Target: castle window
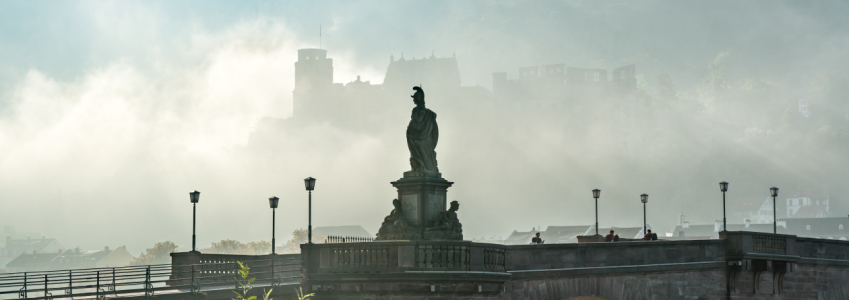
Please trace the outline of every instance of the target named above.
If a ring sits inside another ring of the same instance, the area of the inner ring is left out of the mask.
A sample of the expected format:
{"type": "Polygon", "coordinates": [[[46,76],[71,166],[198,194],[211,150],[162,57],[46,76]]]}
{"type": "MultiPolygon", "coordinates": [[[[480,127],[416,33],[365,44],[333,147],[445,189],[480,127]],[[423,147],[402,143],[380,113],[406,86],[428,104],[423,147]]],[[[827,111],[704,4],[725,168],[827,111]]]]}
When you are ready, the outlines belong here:
{"type": "Polygon", "coordinates": [[[595,82],[599,82],[600,80],[600,74],[599,72],[595,72],[594,76],[594,80],[595,82]]]}

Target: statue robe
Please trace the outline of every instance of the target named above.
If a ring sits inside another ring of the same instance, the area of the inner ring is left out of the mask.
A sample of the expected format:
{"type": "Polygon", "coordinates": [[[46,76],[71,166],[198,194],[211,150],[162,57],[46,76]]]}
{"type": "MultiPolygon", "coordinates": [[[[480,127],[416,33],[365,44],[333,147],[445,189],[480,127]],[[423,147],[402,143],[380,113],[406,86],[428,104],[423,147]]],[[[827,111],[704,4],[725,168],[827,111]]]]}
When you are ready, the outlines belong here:
{"type": "Polygon", "coordinates": [[[438,140],[438,127],[436,121],[436,114],[432,111],[424,107],[417,107],[412,110],[411,120],[408,126],[406,133],[408,147],[411,154],[410,160],[411,166],[413,171],[418,171],[425,176],[437,176],[439,172],[437,164],[435,148],[438,140]]]}

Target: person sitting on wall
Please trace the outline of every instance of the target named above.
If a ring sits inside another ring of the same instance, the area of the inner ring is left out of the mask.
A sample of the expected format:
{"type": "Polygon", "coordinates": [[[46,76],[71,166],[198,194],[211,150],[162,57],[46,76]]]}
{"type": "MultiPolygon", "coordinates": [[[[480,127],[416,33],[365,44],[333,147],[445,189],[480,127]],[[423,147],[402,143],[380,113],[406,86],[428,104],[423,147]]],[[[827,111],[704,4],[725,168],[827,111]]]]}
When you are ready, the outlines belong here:
{"type": "Polygon", "coordinates": [[[604,239],[605,242],[612,242],[614,237],[614,230],[610,230],[609,234],[606,235],[604,239]]]}
{"type": "Polygon", "coordinates": [[[652,232],[650,228],[645,234],[643,238],[643,240],[649,241],[652,240],[652,232]]]}
{"type": "Polygon", "coordinates": [[[615,236],[614,234],[613,241],[613,242],[617,242],[619,241],[619,237],[617,233],[615,236]]]}
{"type": "Polygon", "coordinates": [[[658,239],[658,235],[656,233],[652,233],[652,240],[657,241],[658,239]]]}
{"type": "Polygon", "coordinates": [[[538,231],[535,236],[535,237],[532,238],[531,244],[543,244],[544,242],[545,241],[541,239],[540,234],[538,231]]]}

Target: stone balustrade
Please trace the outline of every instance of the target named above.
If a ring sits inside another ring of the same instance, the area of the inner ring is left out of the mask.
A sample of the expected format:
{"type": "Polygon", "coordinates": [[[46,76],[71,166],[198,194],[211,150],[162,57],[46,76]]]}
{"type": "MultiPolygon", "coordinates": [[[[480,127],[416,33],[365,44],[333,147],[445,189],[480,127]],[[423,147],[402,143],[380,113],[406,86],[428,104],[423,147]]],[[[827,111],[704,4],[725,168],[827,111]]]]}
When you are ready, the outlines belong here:
{"type": "Polygon", "coordinates": [[[503,272],[505,268],[505,245],[475,243],[464,241],[379,241],[363,243],[325,244],[302,245],[302,253],[308,253],[310,273],[376,273],[418,271],[488,271],[503,272]]]}
{"type": "Polygon", "coordinates": [[[168,282],[168,286],[184,286],[200,284],[212,284],[219,282],[229,284],[233,282],[234,277],[238,275],[237,271],[239,268],[238,261],[250,267],[251,277],[256,278],[257,283],[268,284],[299,280],[300,260],[300,254],[270,255],[211,254],[196,252],[182,252],[180,253],[171,253],[172,261],[171,275],[168,282]]]}
{"type": "Polygon", "coordinates": [[[720,239],[726,240],[727,243],[725,251],[726,259],[730,261],[738,261],[758,259],[759,260],[798,261],[799,257],[796,253],[795,248],[796,236],[792,235],[773,234],[756,232],[736,231],[731,232],[720,232],[720,239]]]}

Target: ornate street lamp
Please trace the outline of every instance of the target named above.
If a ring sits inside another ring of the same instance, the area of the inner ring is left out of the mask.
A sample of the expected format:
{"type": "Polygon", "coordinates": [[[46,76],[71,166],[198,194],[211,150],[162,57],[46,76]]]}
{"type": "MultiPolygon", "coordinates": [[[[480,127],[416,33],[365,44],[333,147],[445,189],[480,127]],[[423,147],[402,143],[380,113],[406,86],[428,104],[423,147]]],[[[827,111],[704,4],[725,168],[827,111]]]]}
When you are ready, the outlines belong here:
{"type": "Polygon", "coordinates": [[[644,205],[644,228],[643,233],[646,234],[647,232],[646,213],[646,204],[648,200],[648,196],[647,194],[643,194],[641,195],[640,196],[641,201],[644,205]]]}
{"type": "Polygon", "coordinates": [[[596,221],[595,223],[596,233],[597,237],[599,235],[598,230],[598,202],[597,202],[600,195],[600,190],[598,189],[594,189],[593,191],[592,189],[593,196],[595,199],[595,216],[596,221]]]}
{"type": "Polygon", "coordinates": [[[316,179],[311,177],[309,177],[304,179],[306,190],[309,191],[309,208],[308,215],[309,213],[308,235],[308,243],[312,245],[312,236],[311,215],[311,194],[312,190],[314,190],[316,179]]]}
{"type": "Polygon", "coordinates": [[[189,193],[190,195],[190,200],[193,205],[193,224],[192,245],[192,252],[197,252],[196,249],[196,236],[195,232],[196,226],[196,205],[199,201],[199,198],[200,192],[195,190],[189,193]]]}
{"type": "Polygon", "coordinates": [[[272,241],[271,246],[272,254],[276,254],[275,249],[276,242],[275,238],[275,234],[276,208],[278,207],[279,199],[278,197],[272,197],[270,198],[269,199],[269,204],[273,211],[272,232],[272,241]]]}
{"type": "Polygon", "coordinates": [[[726,205],[725,194],[727,190],[728,186],[728,182],[723,181],[719,183],[720,185],[720,189],[723,194],[723,232],[727,232],[726,213],[726,205]]]}
{"type": "Polygon", "coordinates": [[[776,221],[777,223],[776,214],[776,198],[778,194],[778,188],[776,187],[771,187],[770,190],[771,195],[773,198],[773,202],[774,222],[774,234],[777,234],[777,230],[776,221]]]}

